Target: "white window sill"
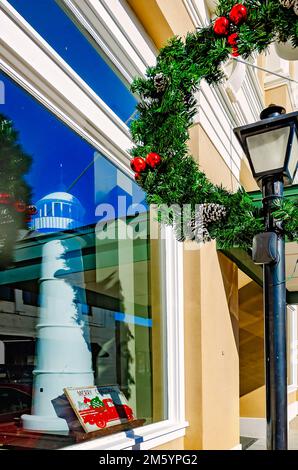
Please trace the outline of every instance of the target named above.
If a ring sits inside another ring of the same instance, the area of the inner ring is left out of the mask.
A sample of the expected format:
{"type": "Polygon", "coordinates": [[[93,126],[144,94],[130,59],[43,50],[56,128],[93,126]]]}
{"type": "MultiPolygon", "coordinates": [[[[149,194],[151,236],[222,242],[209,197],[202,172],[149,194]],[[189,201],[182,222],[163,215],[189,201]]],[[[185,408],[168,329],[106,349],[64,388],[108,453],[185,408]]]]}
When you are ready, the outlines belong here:
{"type": "Polygon", "coordinates": [[[163,421],[158,423],[153,424],[139,428],[132,429],[127,431],[104,437],[69,446],[60,450],[131,450],[144,450],[151,449],[158,446],[173,440],[184,436],[186,427],[188,427],[188,422],[179,422],[163,421]]]}

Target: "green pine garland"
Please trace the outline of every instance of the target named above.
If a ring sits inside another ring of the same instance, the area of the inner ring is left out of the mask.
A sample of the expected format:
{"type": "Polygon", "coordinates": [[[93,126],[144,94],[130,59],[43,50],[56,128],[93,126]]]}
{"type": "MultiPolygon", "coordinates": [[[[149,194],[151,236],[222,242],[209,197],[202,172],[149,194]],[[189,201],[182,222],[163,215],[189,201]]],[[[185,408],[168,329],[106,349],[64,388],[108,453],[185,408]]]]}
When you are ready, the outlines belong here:
{"type": "MultiPolygon", "coordinates": [[[[148,153],[155,152],[162,157],[161,163],[153,169],[148,167],[138,175],[138,182],[146,193],[148,203],[158,205],[189,204],[193,213],[197,204],[215,203],[225,207],[225,216],[218,220],[207,225],[210,238],[216,239],[221,249],[236,246],[247,248],[251,246],[253,236],[265,229],[261,214],[255,207],[247,193],[242,188],[233,194],[219,186],[213,185],[188,153],[189,130],[196,112],[196,104],[194,93],[198,90],[201,80],[205,79],[210,85],[218,85],[224,78],[222,66],[231,56],[232,49],[228,44],[225,37],[220,37],[215,34],[213,21],[208,26],[187,34],[185,41],[178,37],[173,37],[160,52],[155,67],[148,67],[145,78],[135,78],[131,89],[141,97],[137,106],[138,116],[131,126],[131,133],[135,146],[131,152],[132,156],[145,158],[148,153]]],[[[232,32],[238,32],[237,49],[242,58],[248,58],[253,52],[261,53],[274,41],[291,41],[294,47],[298,47],[298,18],[292,9],[284,8],[278,0],[247,0],[242,2],[247,8],[248,16],[245,22],[239,26],[232,26],[232,32]]],[[[276,210],[276,217],[283,221],[285,234],[291,239],[298,240],[298,201],[293,203],[287,202],[276,210]]],[[[239,0],[219,0],[217,15],[228,17],[231,9],[239,0]]]]}

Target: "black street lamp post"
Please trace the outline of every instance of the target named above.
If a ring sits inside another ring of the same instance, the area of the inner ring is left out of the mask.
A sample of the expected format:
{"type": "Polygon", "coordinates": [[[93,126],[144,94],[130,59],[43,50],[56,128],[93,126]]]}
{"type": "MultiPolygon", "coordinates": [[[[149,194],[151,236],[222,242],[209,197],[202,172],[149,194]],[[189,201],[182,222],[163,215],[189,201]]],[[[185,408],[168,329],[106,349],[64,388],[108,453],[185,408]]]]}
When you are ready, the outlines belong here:
{"type": "Polygon", "coordinates": [[[266,387],[267,450],[278,450],[287,449],[287,368],[286,345],[286,301],[285,238],[281,224],[274,219],[272,210],[277,201],[283,201],[283,186],[292,184],[296,172],[298,160],[298,112],[286,114],[283,107],[271,105],[260,114],[261,121],[235,129],[234,131],[247,157],[254,177],[262,190],[263,196],[263,208],[265,224],[265,232],[255,236],[253,244],[253,259],[255,263],[264,265],[263,270],[265,331],[266,387]]]}

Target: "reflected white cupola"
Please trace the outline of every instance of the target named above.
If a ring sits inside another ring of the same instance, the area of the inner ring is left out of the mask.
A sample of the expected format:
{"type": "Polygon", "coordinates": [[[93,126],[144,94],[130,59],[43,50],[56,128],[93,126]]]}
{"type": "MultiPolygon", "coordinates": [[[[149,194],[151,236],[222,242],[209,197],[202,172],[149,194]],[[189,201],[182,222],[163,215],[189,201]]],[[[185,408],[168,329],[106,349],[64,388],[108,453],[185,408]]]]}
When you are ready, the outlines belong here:
{"type": "Polygon", "coordinates": [[[85,212],[83,207],[78,199],[69,193],[61,191],[62,192],[54,192],[45,196],[36,203],[37,213],[33,218],[31,228],[33,230],[45,232],[49,232],[73,229],[77,228],[83,225],[84,214],[85,212]]]}

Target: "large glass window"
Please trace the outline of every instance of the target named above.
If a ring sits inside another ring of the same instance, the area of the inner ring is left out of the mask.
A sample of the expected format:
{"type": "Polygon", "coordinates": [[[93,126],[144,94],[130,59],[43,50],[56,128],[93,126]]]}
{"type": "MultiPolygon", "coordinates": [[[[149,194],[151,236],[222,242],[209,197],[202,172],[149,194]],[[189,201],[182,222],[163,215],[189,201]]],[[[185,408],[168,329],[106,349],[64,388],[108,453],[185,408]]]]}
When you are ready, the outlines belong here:
{"type": "MultiPolygon", "coordinates": [[[[12,153],[20,149],[33,159],[25,178],[34,208],[31,220],[18,231],[16,241],[13,245],[11,261],[0,267],[0,442],[9,448],[39,447],[44,448],[63,447],[79,441],[85,435],[63,391],[66,387],[109,386],[118,387],[133,412],[133,419],[122,417],[116,427],[117,431],[166,419],[165,399],[164,334],[165,328],[160,295],[161,278],[159,258],[159,241],[150,239],[149,213],[144,194],[133,181],[13,82],[5,74],[0,74],[0,79],[4,83],[6,102],[0,106],[0,144],[5,155],[0,173],[0,209],[9,205],[14,198],[2,177],[7,164],[13,177],[20,178],[22,163],[11,169],[12,153]],[[4,134],[6,126],[7,122],[20,133],[4,134]],[[11,437],[9,442],[5,437],[8,432],[11,437]]],[[[117,423],[119,405],[111,411],[107,427],[117,423]]],[[[105,434],[105,426],[92,435],[97,437],[105,434]]],[[[0,230],[5,230],[5,224],[0,225],[0,230]]]]}
{"type": "Polygon", "coordinates": [[[116,74],[99,54],[99,49],[95,49],[89,41],[90,37],[88,34],[84,35],[81,32],[55,0],[9,0],[9,2],[53,48],[107,104],[125,123],[135,111],[136,99],[116,74]]]}

